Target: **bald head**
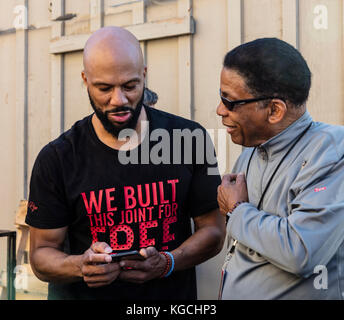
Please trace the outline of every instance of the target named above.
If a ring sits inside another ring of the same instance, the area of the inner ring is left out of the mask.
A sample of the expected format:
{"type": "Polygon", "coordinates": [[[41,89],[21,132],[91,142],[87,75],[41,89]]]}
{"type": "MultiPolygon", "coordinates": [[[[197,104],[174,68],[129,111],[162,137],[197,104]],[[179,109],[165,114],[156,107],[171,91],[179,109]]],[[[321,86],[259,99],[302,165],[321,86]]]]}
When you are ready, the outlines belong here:
{"type": "Polygon", "coordinates": [[[83,56],[84,70],[81,74],[89,96],[91,105],[95,112],[93,119],[93,124],[98,130],[97,134],[106,137],[111,136],[111,138],[116,140],[120,131],[127,128],[136,129],[139,118],[141,114],[145,79],[146,75],[146,69],[144,65],[143,57],[139,42],[129,31],[118,27],[106,27],[100,29],[91,35],[85,46],[83,56]]]}
{"type": "Polygon", "coordinates": [[[86,43],[84,50],[83,58],[84,70],[86,74],[89,73],[99,72],[110,67],[121,68],[125,67],[128,64],[132,64],[139,68],[144,68],[144,64],[142,52],[139,42],[134,35],[125,29],[118,27],[113,26],[109,27],[105,27],[98,30],[92,34],[86,43]]]}

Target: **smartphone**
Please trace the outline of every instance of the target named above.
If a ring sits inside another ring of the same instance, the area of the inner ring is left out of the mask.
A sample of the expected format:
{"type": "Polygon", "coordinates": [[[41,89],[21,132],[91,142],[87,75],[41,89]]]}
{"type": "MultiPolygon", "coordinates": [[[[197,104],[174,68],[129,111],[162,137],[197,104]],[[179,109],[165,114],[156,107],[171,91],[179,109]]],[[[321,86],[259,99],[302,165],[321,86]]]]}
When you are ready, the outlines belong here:
{"type": "Polygon", "coordinates": [[[118,253],[116,253],[114,252],[109,255],[112,257],[112,262],[118,262],[125,259],[130,260],[145,260],[145,259],[137,250],[133,250],[131,251],[126,251],[118,253]]]}

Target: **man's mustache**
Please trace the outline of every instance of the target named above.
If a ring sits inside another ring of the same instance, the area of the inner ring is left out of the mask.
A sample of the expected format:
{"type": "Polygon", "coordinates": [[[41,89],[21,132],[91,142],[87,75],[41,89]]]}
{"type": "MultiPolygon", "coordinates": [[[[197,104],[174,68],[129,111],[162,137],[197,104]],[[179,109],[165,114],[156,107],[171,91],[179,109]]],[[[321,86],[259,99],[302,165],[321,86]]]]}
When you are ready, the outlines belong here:
{"type": "Polygon", "coordinates": [[[112,108],[114,109],[105,111],[105,114],[108,115],[110,113],[116,113],[125,112],[129,112],[133,113],[134,111],[134,109],[130,107],[126,106],[119,106],[121,107],[112,108]]]}

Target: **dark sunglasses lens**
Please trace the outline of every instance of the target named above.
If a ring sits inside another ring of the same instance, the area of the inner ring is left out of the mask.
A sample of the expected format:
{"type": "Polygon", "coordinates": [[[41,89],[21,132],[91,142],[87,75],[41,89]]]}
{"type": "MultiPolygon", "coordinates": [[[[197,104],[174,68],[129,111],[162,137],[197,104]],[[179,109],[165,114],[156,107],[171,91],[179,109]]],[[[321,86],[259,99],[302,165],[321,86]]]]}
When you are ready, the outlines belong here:
{"type": "Polygon", "coordinates": [[[221,96],[221,100],[222,102],[229,111],[232,111],[234,106],[233,105],[231,102],[226,100],[226,99],[221,96]]]}

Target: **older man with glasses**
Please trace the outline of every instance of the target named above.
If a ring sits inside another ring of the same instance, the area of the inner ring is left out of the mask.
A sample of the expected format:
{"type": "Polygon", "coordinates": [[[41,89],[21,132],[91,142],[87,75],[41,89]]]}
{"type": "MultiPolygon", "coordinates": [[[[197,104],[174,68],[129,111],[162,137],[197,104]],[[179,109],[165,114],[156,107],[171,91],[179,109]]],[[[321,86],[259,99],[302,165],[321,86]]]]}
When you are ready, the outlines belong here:
{"type": "Polygon", "coordinates": [[[220,95],[221,99],[217,111],[233,142],[245,147],[231,173],[223,177],[222,184],[218,188],[218,200],[221,212],[227,216],[228,252],[223,266],[220,299],[343,299],[344,289],[344,128],[313,121],[306,108],[306,103],[311,85],[311,73],[306,62],[299,52],[289,44],[274,38],[263,38],[244,44],[232,50],[226,55],[221,75],[220,95]]]}

